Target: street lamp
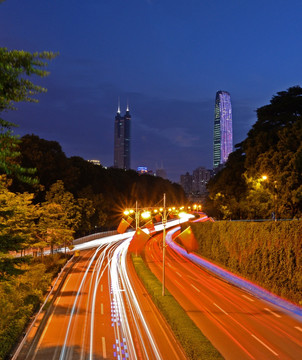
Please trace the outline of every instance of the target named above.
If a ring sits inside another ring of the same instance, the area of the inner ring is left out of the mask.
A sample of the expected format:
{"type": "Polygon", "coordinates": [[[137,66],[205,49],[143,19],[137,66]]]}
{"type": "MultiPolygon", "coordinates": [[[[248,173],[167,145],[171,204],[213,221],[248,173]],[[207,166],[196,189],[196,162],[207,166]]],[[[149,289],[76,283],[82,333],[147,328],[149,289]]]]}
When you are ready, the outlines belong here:
{"type": "Polygon", "coordinates": [[[162,282],[162,296],[166,295],[165,294],[165,260],[166,242],[166,225],[167,221],[166,206],[166,195],[164,192],[163,203],[163,213],[162,217],[163,231],[163,263],[162,282]]]}
{"type": "MultiPolygon", "coordinates": [[[[277,221],[277,181],[275,181],[277,180],[273,181],[274,186],[273,191],[274,191],[273,195],[274,201],[274,221],[277,221]]],[[[268,176],[267,175],[263,175],[261,179],[265,181],[268,180],[268,176]]]]}
{"type": "MultiPolygon", "coordinates": [[[[162,296],[166,295],[165,294],[165,267],[166,245],[166,231],[167,217],[168,213],[179,211],[175,208],[177,207],[170,207],[167,212],[166,204],[166,195],[164,192],[163,197],[163,207],[159,208],[150,207],[144,208],[138,208],[138,203],[136,200],[136,205],[135,210],[131,209],[127,209],[124,211],[124,215],[129,215],[135,213],[136,227],[137,230],[139,227],[139,222],[140,216],[145,220],[149,218],[151,218],[151,213],[152,209],[155,214],[159,212],[160,213],[162,214],[163,236],[163,259],[162,282],[162,296]]],[[[182,207],[178,210],[183,212],[181,213],[184,214],[184,207],[182,207]]]]}

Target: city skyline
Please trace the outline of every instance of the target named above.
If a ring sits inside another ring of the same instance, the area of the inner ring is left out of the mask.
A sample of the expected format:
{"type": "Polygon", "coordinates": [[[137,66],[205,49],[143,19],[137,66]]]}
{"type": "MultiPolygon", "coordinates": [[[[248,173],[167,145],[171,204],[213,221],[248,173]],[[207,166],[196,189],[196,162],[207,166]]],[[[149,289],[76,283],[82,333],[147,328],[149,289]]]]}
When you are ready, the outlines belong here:
{"type": "Polygon", "coordinates": [[[299,15],[302,11],[302,2],[296,1],[269,0],[265,2],[247,0],[243,2],[236,0],[212,2],[139,0],[102,2],[93,0],[82,2],[75,0],[73,4],[56,0],[45,4],[37,0],[8,0],[0,3],[0,42],[3,47],[33,52],[46,50],[60,53],[49,65],[50,76],[36,81],[49,91],[39,96],[39,104],[18,104],[18,110],[5,113],[2,117],[19,125],[13,132],[18,135],[35,134],[42,138],[59,142],[67,156],[80,156],[86,159],[99,159],[103,166],[113,166],[114,129],[113,122],[118,95],[124,101],[128,98],[131,105],[132,122],[131,165],[133,170],[142,164],[154,170],[156,162],[163,162],[169,179],[179,182],[179,176],[187,171],[191,172],[200,165],[212,169],[213,159],[212,145],[215,96],[218,89],[225,89],[232,95],[233,125],[233,145],[243,141],[256,120],[256,108],[266,105],[277,92],[301,84],[302,47],[297,36],[302,30],[302,24],[299,15]]]}

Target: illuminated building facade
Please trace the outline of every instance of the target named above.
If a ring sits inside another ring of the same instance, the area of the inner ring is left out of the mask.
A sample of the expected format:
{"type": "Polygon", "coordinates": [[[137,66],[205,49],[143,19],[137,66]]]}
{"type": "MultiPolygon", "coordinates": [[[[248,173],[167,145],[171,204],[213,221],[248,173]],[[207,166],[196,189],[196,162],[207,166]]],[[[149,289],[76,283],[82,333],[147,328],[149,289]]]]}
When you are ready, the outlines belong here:
{"type": "Polygon", "coordinates": [[[233,150],[233,141],[232,118],[232,111],[230,95],[227,91],[218,91],[216,94],[215,110],[214,131],[214,145],[213,168],[214,170],[223,165],[227,160],[229,155],[233,150]]]}
{"type": "Polygon", "coordinates": [[[115,117],[114,136],[114,167],[126,170],[130,170],[130,130],[131,118],[128,103],[125,115],[121,117],[120,110],[120,106],[118,103],[118,108],[117,113],[115,117]]]}

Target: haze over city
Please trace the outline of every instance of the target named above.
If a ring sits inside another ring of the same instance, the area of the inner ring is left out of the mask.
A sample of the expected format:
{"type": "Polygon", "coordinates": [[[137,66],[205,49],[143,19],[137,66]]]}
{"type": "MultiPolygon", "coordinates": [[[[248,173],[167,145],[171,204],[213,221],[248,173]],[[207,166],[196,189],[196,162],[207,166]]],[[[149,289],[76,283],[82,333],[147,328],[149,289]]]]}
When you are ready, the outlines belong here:
{"type": "Polygon", "coordinates": [[[275,93],[301,83],[301,70],[302,54],[300,42],[302,4],[298,1],[241,1],[237,0],[208,2],[202,1],[181,1],[123,0],[72,2],[55,0],[47,3],[36,0],[7,0],[0,4],[0,39],[2,47],[30,51],[48,51],[59,52],[59,56],[49,64],[50,76],[37,81],[48,89],[47,94],[40,95],[40,104],[26,104],[18,106],[19,111],[7,113],[5,118],[21,125],[14,133],[21,135],[33,133],[43,138],[59,142],[67,156],[77,155],[87,159],[99,159],[104,166],[113,166],[113,137],[114,121],[119,96],[121,103],[121,113],[125,112],[128,99],[132,119],[131,142],[131,168],[143,165],[153,170],[162,163],[170,180],[179,181],[180,175],[199,166],[212,167],[214,106],[216,90],[226,90],[232,95],[234,144],[242,141],[256,119],[255,109],[267,104],[275,93]]]}

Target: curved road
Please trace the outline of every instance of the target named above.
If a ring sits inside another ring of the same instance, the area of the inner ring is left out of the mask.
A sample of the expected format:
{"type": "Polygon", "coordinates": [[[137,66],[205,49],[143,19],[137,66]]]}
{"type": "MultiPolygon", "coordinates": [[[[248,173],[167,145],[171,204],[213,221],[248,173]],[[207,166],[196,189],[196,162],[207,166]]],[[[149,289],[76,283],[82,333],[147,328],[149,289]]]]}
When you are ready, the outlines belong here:
{"type": "Polygon", "coordinates": [[[127,249],[130,239],[114,240],[107,241],[105,237],[97,248],[81,251],[80,256],[73,262],[69,264],[64,279],[52,289],[55,295],[44,320],[38,330],[34,327],[28,335],[27,339],[17,358],[31,360],[49,359],[53,360],[78,359],[84,360],[101,359],[172,359],[185,360],[184,356],[167,325],[160,315],[139,281],[131,265],[127,260],[127,249]]]}
{"type": "MultiPolygon", "coordinates": [[[[199,267],[168,247],[166,251],[166,287],[182,306],[197,325],[226,359],[238,360],[249,359],[280,359],[297,360],[302,359],[302,323],[280,308],[258,298],[249,293],[222,280],[199,267]]],[[[149,241],[145,250],[145,257],[149,266],[160,281],[162,274],[162,235],[158,235],[149,241]]]]}

